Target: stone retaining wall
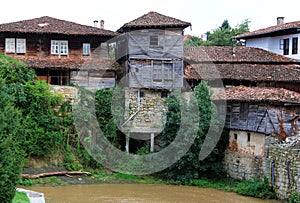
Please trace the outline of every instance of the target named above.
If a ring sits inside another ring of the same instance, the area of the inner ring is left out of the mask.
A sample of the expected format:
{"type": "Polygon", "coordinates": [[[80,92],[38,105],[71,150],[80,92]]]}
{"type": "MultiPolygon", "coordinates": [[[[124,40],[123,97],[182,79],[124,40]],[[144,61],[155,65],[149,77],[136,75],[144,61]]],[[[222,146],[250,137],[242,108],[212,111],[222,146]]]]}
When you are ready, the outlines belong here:
{"type": "Polygon", "coordinates": [[[296,148],[292,147],[283,148],[283,147],[279,145],[275,145],[270,147],[269,154],[269,159],[271,164],[274,163],[274,174],[271,169],[268,172],[269,181],[274,187],[277,194],[280,199],[288,199],[291,193],[300,193],[300,150],[296,148]]]}

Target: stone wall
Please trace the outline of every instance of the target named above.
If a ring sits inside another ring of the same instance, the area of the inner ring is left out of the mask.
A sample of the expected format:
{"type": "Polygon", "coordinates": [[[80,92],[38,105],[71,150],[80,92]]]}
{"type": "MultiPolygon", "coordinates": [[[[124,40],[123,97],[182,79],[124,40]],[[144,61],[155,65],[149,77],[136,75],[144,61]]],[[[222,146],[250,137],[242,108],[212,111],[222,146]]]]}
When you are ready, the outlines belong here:
{"type": "Polygon", "coordinates": [[[140,101],[138,102],[138,89],[127,89],[125,95],[125,118],[129,118],[133,115],[135,116],[130,120],[126,126],[127,127],[131,128],[131,131],[138,132],[149,132],[153,131],[154,132],[162,130],[166,120],[165,113],[168,110],[165,104],[160,91],[142,89],[140,95],[140,101]]]}
{"type": "Polygon", "coordinates": [[[58,86],[52,85],[52,86],[56,92],[57,92],[63,95],[66,100],[70,100],[72,104],[74,102],[78,95],[78,91],[77,88],[69,86],[58,86]]]}
{"type": "Polygon", "coordinates": [[[288,199],[291,193],[300,193],[300,152],[299,147],[287,147],[281,144],[277,144],[270,147],[269,154],[268,158],[269,158],[271,165],[274,163],[274,170],[268,170],[268,177],[270,182],[273,186],[277,194],[280,199],[288,199]]]}

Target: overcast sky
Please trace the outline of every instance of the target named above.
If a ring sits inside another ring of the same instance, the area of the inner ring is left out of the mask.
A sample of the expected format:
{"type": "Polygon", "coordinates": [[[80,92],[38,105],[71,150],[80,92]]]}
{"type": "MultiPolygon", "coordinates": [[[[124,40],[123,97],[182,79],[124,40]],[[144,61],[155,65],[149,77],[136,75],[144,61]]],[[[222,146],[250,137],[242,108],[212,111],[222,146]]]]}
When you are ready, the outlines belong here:
{"type": "Polygon", "coordinates": [[[250,0],[246,1],[242,0],[143,0],[90,0],[78,1],[56,0],[40,1],[34,0],[19,0],[15,1],[11,0],[9,1],[1,1],[0,24],[39,17],[47,15],[53,17],[86,25],[92,25],[95,19],[105,21],[105,29],[107,29],[115,31],[125,23],[130,21],[150,11],[154,11],[192,23],[192,32],[188,27],[185,33],[198,36],[221,25],[224,19],[228,19],[231,26],[235,26],[239,23],[246,19],[251,20],[250,29],[253,30],[275,25],[277,16],[285,17],[285,22],[300,21],[300,0],[250,0]]]}

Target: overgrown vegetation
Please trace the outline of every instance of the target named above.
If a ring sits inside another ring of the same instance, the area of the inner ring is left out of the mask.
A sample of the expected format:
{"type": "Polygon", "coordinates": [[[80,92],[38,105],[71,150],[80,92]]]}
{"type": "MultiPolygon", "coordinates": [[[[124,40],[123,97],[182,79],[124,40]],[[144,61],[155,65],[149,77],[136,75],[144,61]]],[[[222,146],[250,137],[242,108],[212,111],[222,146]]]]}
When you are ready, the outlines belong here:
{"type": "MultiPolygon", "coordinates": [[[[214,106],[211,101],[211,94],[208,87],[206,82],[202,81],[195,89],[195,97],[197,101],[190,101],[193,102],[197,102],[199,111],[194,113],[196,115],[190,115],[190,117],[200,117],[199,124],[197,131],[197,135],[194,142],[188,152],[178,161],[170,167],[165,171],[169,179],[178,183],[183,184],[188,184],[190,180],[197,179],[201,177],[205,177],[214,176],[222,173],[223,169],[222,162],[227,141],[226,137],[223,137],[219,142],[216,147],[208,157],[204,161],[199,161],[199,153],[201,149],[209,128],[211,125],[216,126],[218,122],[213,116],[216,110],[214,106]]],[[[166,101],[168,108],[166,125],[162,135],[162,140],[166,142],[166,146],[172,142],[175,138],[176,134],[180,124],[180,113],[179,104],[176,98],[171,95],[166,101]]]]}
{"type": "Polygon", "coordinates": [[[12,201],[12,203],[30,203],[30,202],[26,194],[22,192],[16,192],[16,194],[12,201]]]}
{"type": "Polygon", "coordinates": [[[190,38],[185,42],[185,46],[232,46],[241,45],[234,37],[240,34],[242,34],[250,31],[249,26],[250,22],[249,20],[245,20],[241,23],[239,24],[235,27],[231,27],[228,21],[229,20],[224,20],[220,27],[217,28],[212,31],[210,31],[206,32],[207,40],[204,40],[196,36],[193,36],[190,38]]]}
{"type": "Polygon", "coordinates": [[[300,203],[300,194],[298,193],[294,193],[292,194],[291,195],[289,201],[289,203],[300,203]]]}

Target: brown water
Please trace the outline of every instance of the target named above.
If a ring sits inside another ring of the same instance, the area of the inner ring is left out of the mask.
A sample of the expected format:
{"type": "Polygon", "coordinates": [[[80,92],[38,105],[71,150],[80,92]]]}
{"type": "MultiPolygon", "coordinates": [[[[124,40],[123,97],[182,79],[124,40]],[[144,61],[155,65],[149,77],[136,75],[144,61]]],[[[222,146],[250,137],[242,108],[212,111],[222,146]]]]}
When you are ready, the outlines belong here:
{"type": "Polygon", "coordinates": [[[201,203],[277,203],[277,201],[264,201],[259,199],[240,196],[234,193],[230,193],[213,189],[206,189],[194,187],[184,186],[157,185],[145,184],[103,184],[101,185],[77,185],[53,187],[29,187],[28,189],[44,193],[47,202],[52,203],[94,203],[98,202],[121,203],[190,203],[198,202],[201,203]]]}

